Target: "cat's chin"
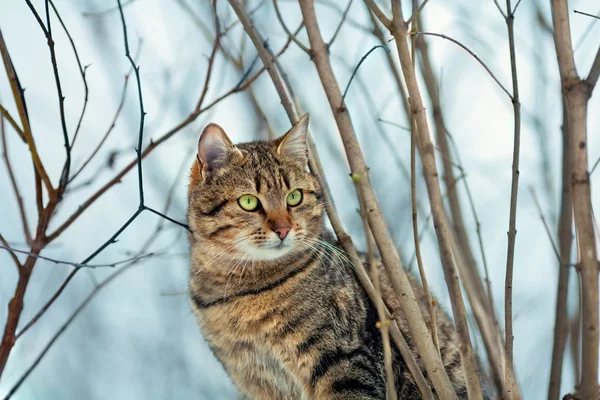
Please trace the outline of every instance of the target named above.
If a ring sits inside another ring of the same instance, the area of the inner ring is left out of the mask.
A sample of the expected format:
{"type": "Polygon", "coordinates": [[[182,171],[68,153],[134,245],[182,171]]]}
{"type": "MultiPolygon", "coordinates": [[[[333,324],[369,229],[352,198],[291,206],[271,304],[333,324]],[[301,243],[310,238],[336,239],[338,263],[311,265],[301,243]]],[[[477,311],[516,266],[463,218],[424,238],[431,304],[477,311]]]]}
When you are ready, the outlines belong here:
{"type": "Polygon", "coordinates": [[[256,247],[245,244],[241,250],[245,252],[251,261],[273,261],[284,257],[290,254],[294,247],[294,245],[290,243],[283,243],[278,245],[269,247],[256,247]]]}

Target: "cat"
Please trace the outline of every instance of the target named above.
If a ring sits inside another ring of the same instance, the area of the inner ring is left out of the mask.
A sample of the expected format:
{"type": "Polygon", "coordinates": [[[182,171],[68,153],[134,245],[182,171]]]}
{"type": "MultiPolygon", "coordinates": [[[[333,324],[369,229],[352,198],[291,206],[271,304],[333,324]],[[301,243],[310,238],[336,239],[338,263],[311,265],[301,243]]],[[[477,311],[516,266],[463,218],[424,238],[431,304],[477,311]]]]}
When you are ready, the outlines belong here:
{"type": "MultiPolygon", "coordinates": [[[[386,386],[381,335],[377,326],[378,318],[376,310],[355,276],[350,262],[335,242],[327,239],[324,231],[322,190],[314,176],[307,172],[308,113],[285,134],[274,141],[245,143],[234,146],[222,128],[215,124],[207,125],[199,138],[197,158],[191,170],[188,214],[191,250],[190,286],[191,304],[205,338],[214,354],[224,366],[237,388],[249,399],[386,399],[386,386]]],[[[467,393],[455,329],[447,315],[440,309],[437,324],[442,360],[459,399],[467,399],[467,393]]],[[[398,400],[420,399],[421,395],[399,352],[392,343],[395,384],[398,400]]],[[[411,349],[416,349],[407,325],[383,267],[379,264],[383,299],[393,313],[411,349]]],[[[422,287],[411,277],[411,282],[427,323],[429,314],[422,287]]],[[[417,362],[427,378],[421,359],[417,357],[417,362]]]]}

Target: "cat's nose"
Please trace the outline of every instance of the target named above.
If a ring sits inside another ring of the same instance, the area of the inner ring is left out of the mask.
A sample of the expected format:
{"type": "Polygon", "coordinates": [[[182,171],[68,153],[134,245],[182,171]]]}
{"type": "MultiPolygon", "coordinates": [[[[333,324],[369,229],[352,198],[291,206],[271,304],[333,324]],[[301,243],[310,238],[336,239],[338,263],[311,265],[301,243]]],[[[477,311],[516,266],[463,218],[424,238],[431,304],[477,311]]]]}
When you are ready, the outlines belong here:
{"type": "Polygon", "coordinates": [[[284,240],[287,236],[292,227],[289,226],[278,226],[280,227],[275,227],[274,226],[273,231],[276,232],[281,240],[284,240]]]}

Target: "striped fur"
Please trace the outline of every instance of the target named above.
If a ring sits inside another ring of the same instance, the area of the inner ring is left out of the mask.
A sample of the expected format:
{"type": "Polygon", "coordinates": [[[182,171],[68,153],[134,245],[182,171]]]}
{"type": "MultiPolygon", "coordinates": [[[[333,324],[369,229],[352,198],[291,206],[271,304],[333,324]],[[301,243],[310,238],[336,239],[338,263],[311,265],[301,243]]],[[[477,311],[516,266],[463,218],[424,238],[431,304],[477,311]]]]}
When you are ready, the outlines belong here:
{"type": "MultiPolygon", "coordinates": [[[[191,266],[190,289],[192,306],[206,340],[241,392],[251,399],[386,399],[386,390],[380,331],[376,327],[377,313],[354,275],[352,267],[336,244],[323,238],[323,206],[318,183],[306,170],[305,152],[298,151],[299,144],[305,143],[306,133],[295,127],[287,135],[294,147],[287,152],[281,150],[285,137],[277,141],[241,144],[224,150],[229,159],[217,168],[207,168],[208,160],[198,159],[192,169],[189,191],[189,222],[191,229],[191,266]],[[274,250],[264,248],[278,238],[268,227],[272,218],[288,218],[292,224],[292,231],[283,242],[290,240],[290,249],[274,258],[274,250]],[[261,206],[257,211],[247,212],[236,203],[242,194],[251,194],[259,198],[261,206]],[[303,201],[297,207],[286,207],[286,195],[295,188],[303,191],[303,201]]],[[[438,326],[442,358],[460,399],[467,399],[456,333],[448,317],[440,311],[438,326]]],[[[401,356],[394,348],[394,366],[398,399],[420,399],[420,394],[401,356]]],[[[410,346],[414,346],[398,303],[382,269],[382,293],[410,346]]],[[[414,280],[413,286],[426,320],[429,316],[421,286],[414,280]]]]}

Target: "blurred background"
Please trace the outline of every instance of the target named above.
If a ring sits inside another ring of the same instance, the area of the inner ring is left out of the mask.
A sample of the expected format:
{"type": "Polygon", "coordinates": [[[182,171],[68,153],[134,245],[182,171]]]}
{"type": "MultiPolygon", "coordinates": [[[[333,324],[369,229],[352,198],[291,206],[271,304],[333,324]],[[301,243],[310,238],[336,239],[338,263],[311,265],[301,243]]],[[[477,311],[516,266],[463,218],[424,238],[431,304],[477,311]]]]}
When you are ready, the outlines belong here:
{"type": "MultiPolygon", "coordinates": [[[[13,398],[18,399],[232,399],[238,396],[223,369],[212,355],[199,331],[187,300],[188,247],[186,230],[145,211],[91,263],[115,263],[141,251],[154,252],[103,286],[62,333],[13,398]]],[[[546,398],[552,348],[558,263],[529,189],[535,190],[555,242],[561,188],[562,104],[549,1],[531,0],[520,3],[515,20],[517,61],[522,108],[521,157],[514,284],[514,323],[516,375],[525,400],[546,398]]],[[[468,183],[478,215],[497,312],[503,326],[504,292],[513,138],[512,102],[474,58],[453,43],[436,37],[426,37],[438,84],[447,129],[456,143],[465,174],[457,185],[476,261],[482,265],[473,218],[463,182],[468,183]]],[[[203,89],[215,31],[212,4],[205,0],[124,0],[131,52],[137,56],[146,113],[144,147],[190,116],[203,89]]],[[[410,141],[409,124],[383,49],[376,49],[362,65],[345,99],[370,169],[373,185],[406,268],[415,270],[410,203],[410,141]]],[[[208,121],[219,123],[236,143],[283,134],[290,125],[269,77],[264,73],[245,91],[227,97],[163,143],[143,161],[146,205],[162,211],[171,199],[166,215],[185,223],[187,179],[199,134],[208,121]]],[[[57,0],[53,1],[72,36],[88,78],[89,100],[72,158],[74,170],[81,166],[107,131],[118,109],[130,63],[125,57],[121,22],[116,3],[98,0],[57,0]]],[[[25,93],[30,121],[39,152],[53,182],[58,182],[65,158],[55,82],[45,36],[24,1],[0,0],[0,27],[25,93]]],[[[293,42],[280,59],[305,110],[311,113],[311,126],[333,197],[345,226],[360,249],[365,247],[357,199],[337,129],[312,62],[293,42]]],[[[506,24],[493,1],[431,0],[423,10],[423,30],[445,34],[462,42],[481,58],[508,89],[512,88],[506,24]]],[[[41,254],[57,259],[80,263],[120,228],[139,206],[137,175],[134,169],[99,199],[41,254]]],[[[95,158],[73,182],[50,225],[52,232],[95,192],[134,159],[140,118],[136,83],[132,74],[125,91],[124,104],[113,131],[95,158]]],[[[116,269],[99,268],[80,271],[47,313],[18,340],[0,383],[0,396],[4,396],[88,294],[116,269]]],[[[217,12],[222,30],[229,28],[216,57],[205,105],[238,85],[247,71],[256,72],[262,65],[226,0],[217,1],[217,12]]],[[[331,49],[333,69],[343,90],[360,59],[378,43],[363,1],[355,0],[331,49]]],[[[84,88],[70,42],[53,14],[52,26],[69,130],[74,131],[83,104],[84,88]]],[[[30,320],[57,290],[73,267],[39,259],[26,294],[20,327],[30,320]]],[[[423,204],[419,217],[425,268],[432,290],[445,310],[450,309],[429,212],[424,180],[418,174],[417,189],[423,204]]],[[[7,124],[7,146],[32,230],[36,221],[35,191],[29,151],[7,124]]],[[[572,39],[580,75],[586,74],[600,43],[600,20],[570,12],[572,39]]],[[[0,169],[0,232],[13,248],[27,250],[16,202],[4,164],[0,169]]],[[[257,28],[273,51],[278,51],[288,39],[276,17],[272,1],[248,0],[247,4],[257,28]]],[[[0,250],[0,321],[5,321],[18,274],[7,252],[0,250]]],[[[326,39],[332,36],[348,3],[340,0],[315,0],[320,26],[326,39]]],[[[588,125],[590,168],[600,156],[600,94],[590,100],[588,125]]],[[[279,0],[279,5],[287,25],[294,30],[302,20],[297,1],[279,0]]],[[[575,384],[573,358],[568,349],[564,362],[561,394],[571,392],[575,384]]],[[[18,115],[5,73],[0,74],[0,103],[14,115],[18,115]]],[[[600,8],[595,0],[570,1],[571,9],[600,15],[600,8]]],[[[573,315],[578,307],[576,275],[572,270],[568,311],[573,315]]],[[[600,171],[591,175],[592,188],[600,183],[600,171]]],[[[44,17],[44,0],[32,3],[44,17]]],[[[600,200],[593,190],[593,205],[598,209],[600,200]]],[[[476,342],[478,352],[485,358],[481,342],[476,342]]],[[[308,45],[304,30],[297,37],[308,45]]]]}

